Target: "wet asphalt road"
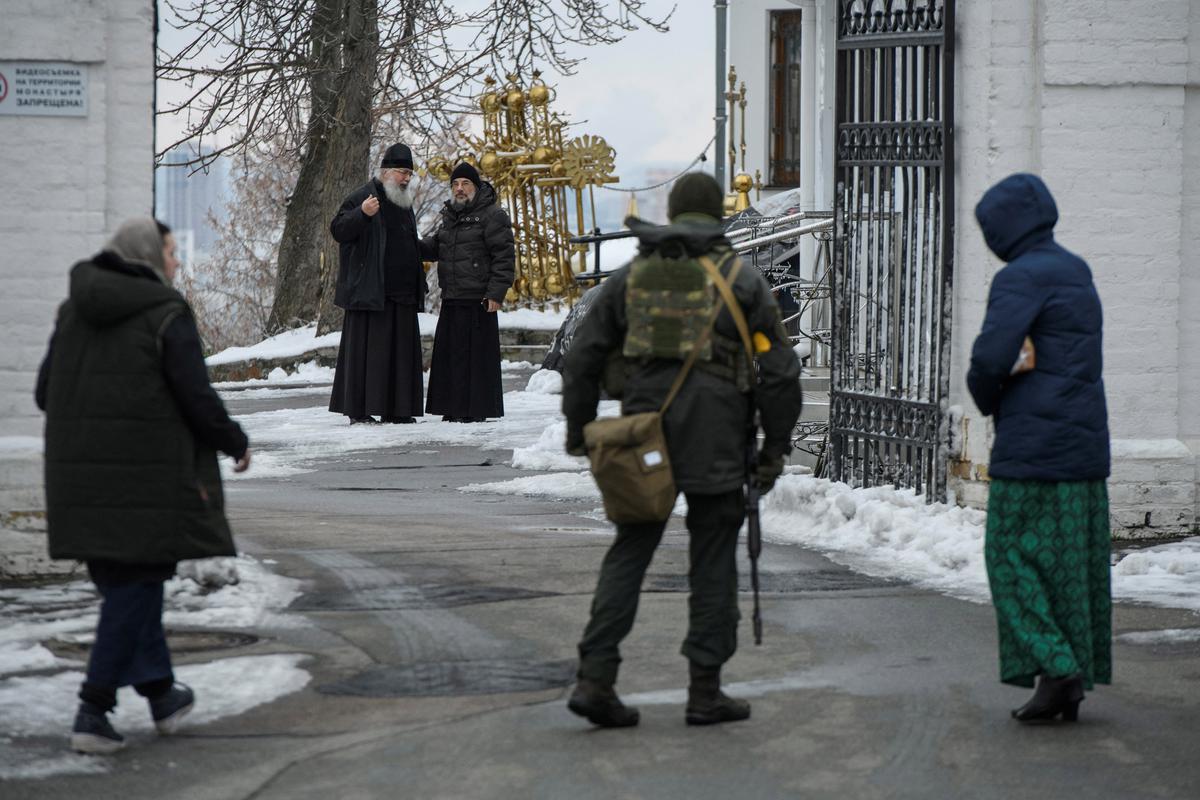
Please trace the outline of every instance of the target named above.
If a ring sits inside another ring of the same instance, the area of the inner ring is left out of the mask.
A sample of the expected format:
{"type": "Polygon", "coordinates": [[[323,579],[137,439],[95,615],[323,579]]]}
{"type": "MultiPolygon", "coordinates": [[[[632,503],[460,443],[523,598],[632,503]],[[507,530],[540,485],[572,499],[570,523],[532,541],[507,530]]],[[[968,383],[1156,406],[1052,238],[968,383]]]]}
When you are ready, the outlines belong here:
{"type": "MultiPolygon", "coordinates": [[[[651,568],[634,632],[626,642],[619,690],[642,710],[642,724],[632,730],[597,731],[565,710],[577,637],[583,628],[599,563],[610,538],[608,525],[585,516],[593,504],[460,493],[459,485],[517,477],[501,451],[427,446],[372,452],[284,480],[249,480],[229,486],[230,514],[242,548],[304,582],[304,594],[291,607],[311,624],[291,629],[257,631],[259,642],[231,651],[185,655],[180,661],[269,653],[308,653],[309,687],[237,717],[183,730],[170,740],[136,735],[107,774],[0,783],[0,798],[22,798],[661,798],[1200,798],[1200,765],[1194,755],[1200,680],[1200,644],[1116,646],[1117,682],[1089,696],[1078,724],[1023,728],[1007,717],[1027,694],[997,683],[992,609],[856,574],[800,547],[767,546],[763,561],[766,640],[759,648],[748,641],[749,597],[743,594],[743,643],[725,675],[732,692],[752,699],[754,717],[745,723],[693,730],[682,723],[686,664],[678,652],[686,616],[686,535],[674,521],[651,568]]],[[[1122,606],[1116,612],[1117,632],[1198,626],[1195,614],[1122,606]]],[[[271,407],[265,401],[234,401],[239,412],[271,407]]],[[[320,397],[298,397],[291,405],[317,405],[320,397]]]]}

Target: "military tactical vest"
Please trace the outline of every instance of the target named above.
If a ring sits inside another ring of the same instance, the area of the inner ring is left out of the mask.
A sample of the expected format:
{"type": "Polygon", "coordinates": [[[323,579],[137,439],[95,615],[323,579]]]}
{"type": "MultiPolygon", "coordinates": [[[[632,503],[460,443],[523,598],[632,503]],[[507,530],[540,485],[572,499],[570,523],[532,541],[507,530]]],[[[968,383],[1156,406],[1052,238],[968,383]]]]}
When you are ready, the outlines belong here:
{"type": "MultiPolygon", "coordinates": [[[[670,258],[656,252],[636,258],[632,263],[626,287],[627,332],[622,353],[626,358],[652,358],[685,359],[707,326],[708,317],[716,301],[716,289],[703,267],[693,258],[670,258]]],[[[698,352],[697,362],[710,362],[713,357],[713,346],[709,339],[698,352]]]]}

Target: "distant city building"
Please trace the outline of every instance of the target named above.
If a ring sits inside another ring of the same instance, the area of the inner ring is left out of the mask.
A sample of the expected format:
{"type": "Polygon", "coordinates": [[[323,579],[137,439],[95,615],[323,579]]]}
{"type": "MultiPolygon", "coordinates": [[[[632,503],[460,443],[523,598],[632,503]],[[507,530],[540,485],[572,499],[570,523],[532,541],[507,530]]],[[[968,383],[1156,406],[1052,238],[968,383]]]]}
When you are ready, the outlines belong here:
{"type": "Polygon", "coordinates": [[[636,194],[639,216],[647,221],[659,224],[667,224],[667,202],[672,183],[671,179],[679,173],[679,169],[674,167],[667,168],[659,167],[647,169],[639,185],[650,186],[662,183],[664,185],[636,194]]]}
{"type": "Polygon", "coordinates": [[[194,166],[185,166],[195,153],[193,149],[182,146],[169,150],[155,170],[156,215],[175,231],[180,258],[185,268],[192,267],[210,253],[218,238],[218,232],[209,222],[210,209],[220,220],[224,214],[229,181],[229,171],[224,160],[220,159],[206,168],[196,171],[194,166]]]}

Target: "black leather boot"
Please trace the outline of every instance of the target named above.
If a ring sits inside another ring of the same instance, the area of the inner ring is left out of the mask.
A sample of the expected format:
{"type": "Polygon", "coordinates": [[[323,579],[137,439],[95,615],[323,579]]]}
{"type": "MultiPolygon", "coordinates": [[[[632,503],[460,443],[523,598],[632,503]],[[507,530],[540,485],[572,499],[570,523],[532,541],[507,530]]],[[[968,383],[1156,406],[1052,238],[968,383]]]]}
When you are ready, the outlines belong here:
{"type": "Polygon", "coordinates": [[[1019,708],[1012,710],[1012,717],[1023,723],[1043,723],[1052,721],[1060,715],[1064,721],[1078,721],[1078,705],[1084,698],[1083,678],[1079,672],[1068,676],[1056,678],[1044,675],[1039,676],[1038,684],[1034,694],[1028,702],[1019,708]]]}
{"type": "Polygon", "coordinates": [[[748,719],[751,714],[750,704],[746,701],[729,697],[720,690],[720,668],[709,668],[689,664],[690,680],[685,718],[688,725],[708,725],[748,719]]]}
{"type": "Polygon", "coordinates": [[[587,719],[595,725],[608,728],[615,728],[636,726],[641,718],[637,708],[625,706],[618,697],[611,683],[604,683],[581,677],[568,702],[568,708],[574,713],[587,719]]]}

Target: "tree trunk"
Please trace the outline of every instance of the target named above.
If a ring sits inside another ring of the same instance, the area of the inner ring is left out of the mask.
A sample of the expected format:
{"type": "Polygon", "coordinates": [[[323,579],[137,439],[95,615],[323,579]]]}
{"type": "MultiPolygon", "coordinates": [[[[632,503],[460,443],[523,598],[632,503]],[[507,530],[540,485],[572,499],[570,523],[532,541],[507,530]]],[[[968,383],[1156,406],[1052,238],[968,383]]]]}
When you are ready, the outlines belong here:
{"type": "Polygon", "coordinates": [[[312,80],[312,107],[298,179],[288,206],[279,252],[275,297],[268,328],[273,333],[318,321],[336,321],[336,326],[322,325],[328,329],[340,328],[340,315],[319,313],[324,299],[332,310],[332,292],[337,273],[337,248],[328,231],[329,224],[345,196],[365,179],[371,134],[371,105],[378,51],[378,0],[318,0],[312,23],[314,72],[312,80]]]}
{"type": "Polygon", "coordinates": [[[335,124],[330,132],[329,153],[323,178],[322,208],[324,223],[321,229],[319,292],[317,315],[318,335],[341,329],[343,313],[333,302],[338,272],[338,246],[328,231],[328,225],[347,195],[363,183],[369,175],[373,99],[379,55],[378,0],[346,0],[347,8],[345,35],[343,42],[343,70],[339,76],[335,124]]]}

